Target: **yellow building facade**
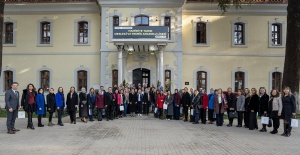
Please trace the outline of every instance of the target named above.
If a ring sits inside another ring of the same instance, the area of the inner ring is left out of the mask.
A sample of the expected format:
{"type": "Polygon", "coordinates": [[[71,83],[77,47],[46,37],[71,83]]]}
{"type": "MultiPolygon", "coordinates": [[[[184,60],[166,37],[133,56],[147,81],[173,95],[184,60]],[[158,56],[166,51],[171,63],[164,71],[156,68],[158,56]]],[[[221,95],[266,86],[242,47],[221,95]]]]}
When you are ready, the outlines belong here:
{"type": "Polygon", "coordinates": [[[37,3],[9,2],[5,5],[3,47],[3,64],[0,91],[0,102],[3,108],[5,88],[7,90],[11,81],[18,81],[20,85],[20,90],[26,88],[27,84],[32,83],[38,88],[42,87],[46,89],[52,88],[56,89],[61,85],[67,92],[72,85],[78,90],[82,87],[99,89],[100,84],[107,88],[115,84],[128,83],[156,85],[159,80],[164,85],[170,85],[172,90],[185,87],[192,88],[202,87],[209,92],[209,88],[224,88],[231,87],[235,90],[241,88],[265,86],[268,92],[271,88],[278,88],[281,82],[284,62],[286,26],[286,3],[274,4],[260,4],[244,5],[242,10],[229,9],[227,13],[223,14],[219,11],[216,4],[181,0],[157,0],[149,1],[127,0],[94,0],[83,2],[72,2],[62,3],[54,1],[49,3],[37,3]],[[133,37],[115,32],[130,32],[126,29],[145,32],[133,37]],[[157,36],[162,33],[166,38],[157,36]],[[157,32],[152,34],[147,32],[157,32]]]}

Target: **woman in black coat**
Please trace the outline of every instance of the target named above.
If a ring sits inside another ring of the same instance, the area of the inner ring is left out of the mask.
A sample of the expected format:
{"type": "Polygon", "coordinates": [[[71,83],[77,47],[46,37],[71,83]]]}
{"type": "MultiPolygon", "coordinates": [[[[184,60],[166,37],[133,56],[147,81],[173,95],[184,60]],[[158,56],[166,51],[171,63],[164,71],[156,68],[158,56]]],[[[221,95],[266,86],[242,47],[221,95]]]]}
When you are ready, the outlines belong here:
{"type": "Polygon", "coordinates": [[[246,88],[244,89],[245,97],[245,107],[244,118],[245,128],[249,128],[249,116],[250,112],[249,108],[250,98],[250,93],[248,88],[246,88]]]}
{"type": "Polygon", "coordinates": [[[35,101],[37,94],[36,90],[33,84],[28,84],[26,89],[23,90],[22,98],[21,101],[21,105],[27,113],[28,115],[28,123],[27,128],[29,128],[33,130],[35,129],[32,122],[32,115],[34,111],[35,113],[36,107],[36,101],[35,101]]]}
{"type": "Polygon", "coordinates": [[[46,98],[47,100],[47,110],[49,113],[49,121],[48,126],[53,126],[54,124],[52,122],[52,118],[54,111],[55,113],[56,106],[56,102],[55,98],[54,89],[52,88],[50,88],[50,92],[47,96],[46,98]]]}
{"type": "Polygon", "coordinates": [[[286,87],[283,92],[282,103],[283,107],[281,116],[284,121],[284,133],[281,135],[284,136],[289,137],[291,134],[292,127],[290,126],[291,122],[291,118],[295,117],[296,113],[296,104],[295,97],[292,95],[291,90],[289,87],[286,87]]]}
{"type": "Polygon", "coordinates": [[[249,105],[249,130],[259,129],[258,128],[256,113],[258,112],[259,106],[259,97],[258,97],[256,88],[252,88],[251,91],[251,95],[249,105]]]}
{"type": "Polygon", "coordinates": [[[75,91],[75,87],[72,86],[70,89],[70,91],[67,95],[67,101],[66,103],[67,107],[70,117],[70,124],[74,123],[75,125],[76,123],[76,113],[78,105],[78,95],[75,91]]]}
{"type": "Polygon", "coordinates": [[[133,117],[135,116],[136,108],[136,99],[135,95],[136,97],[134,90],[135,89],[132,89],[130,94],[129,95],[129,108],[130,116],[133,117]]]}
{"type": "Polygon", "coordinates": [[[80,118],[81,117],[82,117],[81,120],[83,122],[87,123],[86,117],[87,119],[88,115],[88,110],[89,108],[87,102],[87,97],[86,90],[87,89],[83,88],[82,87],[81,92],[79,95],[79,103],[81,114],[80,118]]]}
{"type": "MultiPolygon", "coordinates": [[[[269,95],[267,95],[265,87],[261,87],[259,90],[259,115],[260,117],[265,116],[267,116],[268,108],[269,95]]],[[[263,128],[259,131],[262,132],[267,132],[266,126],[267,126],[266,124],[262,124],[263,128]]]]}

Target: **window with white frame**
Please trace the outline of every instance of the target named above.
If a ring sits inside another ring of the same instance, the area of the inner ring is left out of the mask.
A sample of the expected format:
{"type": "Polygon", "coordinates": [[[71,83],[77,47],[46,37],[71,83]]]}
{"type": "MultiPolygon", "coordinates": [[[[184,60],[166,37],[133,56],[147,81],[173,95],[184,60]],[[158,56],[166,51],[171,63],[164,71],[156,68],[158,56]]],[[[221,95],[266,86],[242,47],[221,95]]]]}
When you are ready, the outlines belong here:
{"type": "Polygon", "coordinates": [[[10,89],[11,89],[11,84],[15,81],[16,77],[15,78],[16,74],[14,73],[16,73],[14,69],[9,67],[4,67],[6,68],[2,68],[2,73],[0,77],[0,95],[4,95],[4,92],[10,89]]]}
{"type": "Polygon", "coordinates": [[[232,71],[232,76],[231,74],[232,80],[231,88],[233,88],[233,91],[236,92],[239,90],[237,89],[243,89],[248,87],[248,71],[240,67],[237,68],[233,70],[232,71]]]}
{"type": "Polygon", "coordinates": [[[38,25],[37,46],[52,46],[53,44],[53,21],[54,20],[45,18],[43,19],[42,19],[38,21],[38,25]]]}
{"type": "Polygon", "coordinates": [[[81,17],[81,19],[78,19],[74,21],[74,45],[84,46],[87,45],[91,45],[91,20],[89,19],[84,18],[86,17],[81,17]]]}
{"type": "Polygon", "coordinates": [[[5,18],[7,19],[4,19],[3,30],[3,46],[16,46],[16,21],[9,18],[5,18]]]}
{"type": "Polygon", "coordinates": [[[248,22],[246,20],[239,18],[232,21],[231,20],[232,32],[232,47],[247,47],[248,45],[248,22]]]}
{"type": "Polygon", "coordinates": [[[49,91],[50,87],[50,71],[46,70],[42,70],[41,72],[40,70],[40,88],[43,88],[44,91],[49,91]]]}
{"type": "Polygon", "coordinates": [[[193,20],[194,37],[194,46],[210,46],[210,25],[209,20],[206,20],[202,18],[200,18],[196,20],[193,20]]]}
{"type": "Polygon", "coordinates": [[[286,32],[285,28],[286,26],[285,22],[281,20],[276,19],[272,21],[269,21],[269,47],[285,47],[285,40],[286,32]]]}

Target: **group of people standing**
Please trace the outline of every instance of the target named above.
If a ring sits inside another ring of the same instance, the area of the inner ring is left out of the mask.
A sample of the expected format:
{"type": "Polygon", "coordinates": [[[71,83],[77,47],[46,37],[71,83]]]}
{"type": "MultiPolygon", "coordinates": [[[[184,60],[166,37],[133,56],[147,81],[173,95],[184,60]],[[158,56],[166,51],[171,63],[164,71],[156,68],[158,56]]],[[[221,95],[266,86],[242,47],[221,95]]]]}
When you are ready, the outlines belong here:
{"type": "MultiPolygon", "coordinates": [[[[53,126],[52,119],[53,113],[57,112],[58,116],[58,121],[57,125],[64,126],[61,119],[63,114],[66,110],[70,117],[70,124],[76,124],[76,114],[78,109],[81,121],[86,123],[88,119],[94,122],[94,115],[99,122],[105,117],[107,121],[129,116],[132,117],[145,115],[149,115],[149,110],[153,111],[155,117],[162,119],[166,116],[166,120],[180,120],[180,114],[183,114],[183,122],[189,121],[199,125],[199,119],[202,124],[206,124],[206,111],[208,111],[208,120],[210,125],[216,122],[216,126],[223,126],[224,120],[224,113],[227,112],[229,119],[228,128],[233,125],[234,118],[237,118],[237,127],[241,127],[244,120],[244,126],[251,130],[258,129],[257,116],[261,116],[270,117],[273,121],[273,129],[272,134],[276,134],[280,125],[280,118],[284,119],[284,133],[281,135],[289,137],[292,129],[291,124],[291,118],[296,115],[296,103],[295,98],[292,94],[290,88],[286,87],[283,91],[282,95],[276,90],[272,90],[268,96],[265,87],[260,87],[258,94],[256,88],[248,89],[239,89],[235,95],[230,87],[225,94],[220,87],[218,90],[211,89],[210,94],[207,94],[204,89],[200,88],[195,90],[191,88],[189,93],[188,88],[180,89],[180,92],[176,88],[173,95],[169,89],[165,94],[160,83],[157,88],[139,84],[136,88],[134,84],[129,85],[109,87],[107,93],[102,85],[96,92],[92,87],[87,94],[86,88],[82,88],[78,96],[75,87],[71,87],[65,98],[63,87],[58,87],[57,94],[52,87],[49,91],[49,94],[44,97],[44,91],[41,87],[37,91],[33,84],[28,84],[26,89],[23,90],[23,94],[21,98],[21,107],[19,101],[18,83],[14,82],[11,90],[6,91],[5,98],[7,113],[7,128],[10,135],[20,130],[14,128],[17,110],[22,108],[27,112],[28,118],[27,128],[35,130],[32,120],[33,113],[38,114],[38,127],[45,127],[42,123],[42,117],[49,113],[48,126],[53,126]]],[[[261,132],[267,132],[266,124],[262,124],[261,132]]]]}

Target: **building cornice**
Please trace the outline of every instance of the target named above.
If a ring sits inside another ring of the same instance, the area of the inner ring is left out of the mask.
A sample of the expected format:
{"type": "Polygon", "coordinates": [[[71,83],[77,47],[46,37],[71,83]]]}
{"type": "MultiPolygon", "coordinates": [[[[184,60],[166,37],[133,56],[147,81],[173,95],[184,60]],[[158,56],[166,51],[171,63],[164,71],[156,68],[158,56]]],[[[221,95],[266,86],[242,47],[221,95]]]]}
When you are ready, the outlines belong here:
{"type": "Polygon", "coordinates": [[[103,7],[120,8],[149,8],[153,7],[158,8],[166,8],[181,7],[184,5],[185,1],[185,0],[146,0],[98,0],[99,5],[103,7]]]}

